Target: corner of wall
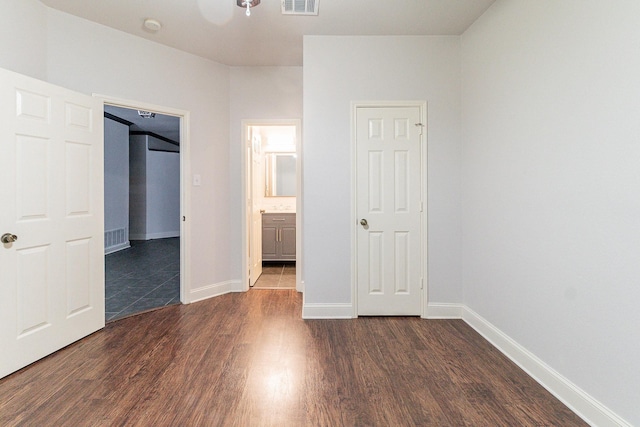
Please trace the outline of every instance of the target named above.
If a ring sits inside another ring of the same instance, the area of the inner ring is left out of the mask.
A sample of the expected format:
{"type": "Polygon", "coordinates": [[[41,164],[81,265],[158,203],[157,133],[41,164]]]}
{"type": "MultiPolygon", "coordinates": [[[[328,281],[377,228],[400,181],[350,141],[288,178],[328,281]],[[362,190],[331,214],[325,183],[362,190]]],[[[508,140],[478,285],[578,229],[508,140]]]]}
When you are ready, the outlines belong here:
{"type": "Polygon", "coordinates": [[[200,287],[190,290],[187,301],[184,303],[194,303],[199,301],[233,292],[243,292],[242,285],[240,280],[231,280],[200,287]]]}

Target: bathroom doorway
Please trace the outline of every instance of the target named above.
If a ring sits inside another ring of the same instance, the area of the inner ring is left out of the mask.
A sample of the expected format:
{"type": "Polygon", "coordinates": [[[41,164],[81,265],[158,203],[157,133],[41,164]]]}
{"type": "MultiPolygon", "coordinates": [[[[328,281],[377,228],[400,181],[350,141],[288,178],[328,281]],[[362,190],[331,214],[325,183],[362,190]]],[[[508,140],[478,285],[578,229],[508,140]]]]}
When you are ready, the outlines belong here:
{"type": "Polygon", "coordinates": [[[244,193],[244,259],[245,289],[296,289],[302,292],[300,256],[301,243],[300,226],[302,217],[300,196],[301,192],[301,133],[299,120],[264,121],[256,120],[243,121],[242,133],[245,144],[243,164],[245,184],[243,188],[244,193]]]}

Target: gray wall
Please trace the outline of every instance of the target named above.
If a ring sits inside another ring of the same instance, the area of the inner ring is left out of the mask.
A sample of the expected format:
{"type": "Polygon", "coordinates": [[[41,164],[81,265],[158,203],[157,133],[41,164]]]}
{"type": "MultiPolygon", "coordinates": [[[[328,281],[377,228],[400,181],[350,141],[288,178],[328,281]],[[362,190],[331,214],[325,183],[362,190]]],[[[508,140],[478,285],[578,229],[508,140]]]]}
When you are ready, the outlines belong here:
{"type": "Polygon", "coordinates": [[[143,135],[131,135],[129,146],[129,159],[130,189],[130,209],[129,213],[130,235],[132,240],[147,240],[147,141],[147,137],[143,135]]]}
{"type": "Polygon", "coordinates": [[[462,298],[460,271],[460,79],[460,52],[459,37],[400,36],[380,37],[333,37],[309,36],[304,39],[304,148],[303,157],[304,259],[305,303],[325,305],[351,304],[352,267],[351,263],[352,227],[351,207],[353,200],[352,175],[351,101],[409,101],[422,100],[428,102],[427,147],[428,164],[425,171],[425,184],[427,188],[428,254],[428,288],[430,302],[459,302],[462,298]]]}
{"type": "Polygon", "coordinates": [[[244,145],[242,141],[242,120],[247,119],[261,120],[280,119],[302,119],[302,67],[230,67],[230,74],[230,172],[231,194],[232,202],[230,206],[231,226],[237,238],[233,239],[229,243],[230,250],[233,255],[231,261],[233,269],[239,281],[242,273],[241,264],[242,257],[241,246],[241,232],[244,221],[240,214],[241,207],[244,202],[241,198],[241,186],[244,179],[242,175],[242,152],[244,145]]]}
{"type": "Polygon", "coordinates": [[[0,67],[43,80],[47,78],[47,18],[46,9],[38,0],[3,0],[1,5],[2,13],[0,13],[0,67]]]}
{"type": "Polygon", "coordinates": [[[229,227],[219,225],[231,223],[230,200],[229,125],[229,67],[51,9],[45,8],[35,0],[24,0],[34,2],[46,10],[47,81],[88,94],[96,93],[190,111],[190,148],[188,154],[191,165],[191,173],[201,175],[201,185],[197,187],[190,186],[189,215],[187,227],[190,231],[188,252],[191,262],[186,267],[192,294],[200,289],[205,291],[218,284],[225,284],[240,276],[240,270],[232,268],[232,254],[228,243],[239,239],[239,235],[229,227]]]}
{"type": "MultiPolygon", "coordinates": [[[[180,233],[180,153],[159,151],[147,151],[147,237],[152,238],[179,237],[180,233]]],[[[147,137],[150,142],[156,138],[147,137]]]]}
{"type": "Polygon", "coordinates": [[[148,150],[148,143],[156,139],[152,136],[142,135],[132,135],[130,141],[130,158],[131,190],[130,203],[131,207],[129,220],[131,227],[130,235],[132,240],[145,240],[180,236],[180,153],[148,150]]]}
{"type": "MultiPolygon", "coordinates": [[[[116,121],[105,118],[104,123],[104,223],[105,233],[112,230],[129,229],[129,127],[116,121]]],[[[105,238],[105,249],[109,250],[114,247],[105,238]]],[[[129,238],[127,233],[125,245],[119,248],[127,247],[129,238]]]]}
{"type": "Polygon", "coordinates": [[[463,247],[462,266],[465,304],[579,387],[634,425],[640,425],[640,326],[640,286],[640,77],[640,2],[620,1],[593,2],[545,0],[524,2],[498,1],[462,36],[463,87],[463,247]]]}

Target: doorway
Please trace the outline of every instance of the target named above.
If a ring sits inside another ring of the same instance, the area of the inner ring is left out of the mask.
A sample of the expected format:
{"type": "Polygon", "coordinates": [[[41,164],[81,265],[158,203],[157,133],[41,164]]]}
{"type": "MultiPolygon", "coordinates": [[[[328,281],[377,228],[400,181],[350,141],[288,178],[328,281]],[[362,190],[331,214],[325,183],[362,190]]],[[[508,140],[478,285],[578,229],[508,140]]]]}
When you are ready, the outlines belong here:
{"type": "Polygon", "coordinates": [[[185,112],[137,103],[104,100],[105,120],[105,318],[107,322],[165,306],[185,302],[184,294],[185,251],[187,236],[184,230],[184,165],[186,161],[185,150],[188,146],[185,112]],[[118,135],[125,134],[125,142],[111,138],[118,135]],[[126,169],[128,173],[119,173],[126,169]]]}
{"type": "Polygon", "coordinates": [[[301,191],[301,132],[299,120],[247,120],[242,123],[243,140],[245,143],[243,163],[244,193],[243,220],[243,281],[246,291],[253,287],[275,289],[294,288],[302,292],[300,256],[301,243],[300,228],[302,214],[300,197],[301,191]]]}

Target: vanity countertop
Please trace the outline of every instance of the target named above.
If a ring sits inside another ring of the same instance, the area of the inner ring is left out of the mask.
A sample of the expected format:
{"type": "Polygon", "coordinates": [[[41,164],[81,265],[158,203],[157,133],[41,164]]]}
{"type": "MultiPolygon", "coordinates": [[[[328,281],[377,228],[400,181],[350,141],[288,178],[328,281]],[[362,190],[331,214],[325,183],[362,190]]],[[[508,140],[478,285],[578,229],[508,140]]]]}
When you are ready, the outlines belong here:
{"type": "Polygon", "coordinates": [[[270,214],[294,214],[297,212],[294,210],[279,210],[267,209],[263,212],[261,213],[270,214]]]}

